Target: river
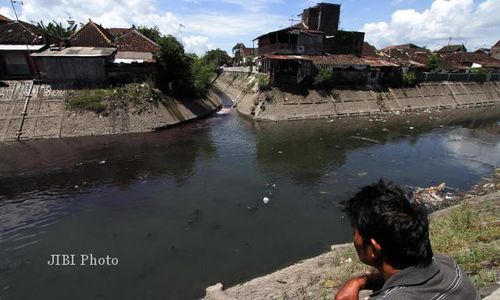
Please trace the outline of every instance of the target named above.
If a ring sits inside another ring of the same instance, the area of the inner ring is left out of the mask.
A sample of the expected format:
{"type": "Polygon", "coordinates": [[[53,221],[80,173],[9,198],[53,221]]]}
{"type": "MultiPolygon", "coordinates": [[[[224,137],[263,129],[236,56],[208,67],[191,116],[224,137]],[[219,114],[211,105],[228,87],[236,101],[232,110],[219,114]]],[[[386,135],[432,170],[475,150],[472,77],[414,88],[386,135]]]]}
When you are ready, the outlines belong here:
{"type": "Polygon", "coordinates": [[[278,269],[325,251],[333,244],[351,241],[351,230],[341,211],[341,202],[360,187],[382,177],[400,184],[425,187],[443,182],[458,190],[466,190],[500,164],[500,112],[498,108],[488,108],[456,115],[436,117],[426,113],[410,116],[401,115],[390,120],[373,120],[368,117],[350,120],[321,120],[278,123],[255,123],[236,114],[220,115],[156,133],[29,142],[0,146],[0,299],[192,299],[202,297],[206,287],[219,282],[229,286],[278,269]],[[87,254],[116,257],[119,261],[118,266],[47,266],[51,254],[87,254]],[[263,204],[263,197],[269,198],[269,203],[263,204]]]}

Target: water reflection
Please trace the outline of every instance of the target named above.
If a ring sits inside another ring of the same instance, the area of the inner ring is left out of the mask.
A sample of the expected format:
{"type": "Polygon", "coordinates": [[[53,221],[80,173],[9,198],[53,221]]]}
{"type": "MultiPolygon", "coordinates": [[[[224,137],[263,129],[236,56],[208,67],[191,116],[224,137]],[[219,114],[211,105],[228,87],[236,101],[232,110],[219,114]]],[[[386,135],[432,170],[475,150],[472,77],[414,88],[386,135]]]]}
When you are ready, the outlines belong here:
{"type": "Polygon", "coordinates": [[[376,122],[367,118],[331,123],[327,120],[284,123],[256,123],[233,116],[208,119],[160,133],[113,137],[38,142],[1,147],[0,185],[0,297],[7,299],[53,298],[190,299],[201,297],[206,286],[221,281],[228,285],[271,271],[323,251],[331,244],[348,241],[351,236],[350,227],[343,219],[337,204],[358,187],[382,177],[389,177],[400,183],[424,186],[436,181],[445,181],[454,187],[466,188],[498,163],[498,147],[500,140],[496,123],[500,114],[489,108],[479,111],[483,121],[472,124],[476,129],[468,129],[469,121],[457,112],[443,114],[436,120],[424,114],[376,122]],[[117,268],[48,268],[45,262],[51,253],[90,253],[118,256],[121,262],[117,268]],[[462,162],[467,155],[478,156],[484,168],[462,162]],[[271,198],[268,204],[261,202],[264,196],[271,198]],[[448,126],[463,121],[459,127],[448,126]]]}

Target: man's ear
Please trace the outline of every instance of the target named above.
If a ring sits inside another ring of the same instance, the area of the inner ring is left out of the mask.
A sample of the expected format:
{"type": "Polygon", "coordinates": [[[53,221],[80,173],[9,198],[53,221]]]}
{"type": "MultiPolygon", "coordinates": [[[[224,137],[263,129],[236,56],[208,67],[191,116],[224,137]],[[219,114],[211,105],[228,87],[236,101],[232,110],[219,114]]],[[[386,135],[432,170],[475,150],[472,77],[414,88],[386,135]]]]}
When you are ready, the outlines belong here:
{"type": "Polygon", "coordinates": [[[380,245],[374,238],[370,239],[370,243],[373,249],[372,254],[372,258],[377,259],[381,256],[382,251],[382,247],[380,245]]]}

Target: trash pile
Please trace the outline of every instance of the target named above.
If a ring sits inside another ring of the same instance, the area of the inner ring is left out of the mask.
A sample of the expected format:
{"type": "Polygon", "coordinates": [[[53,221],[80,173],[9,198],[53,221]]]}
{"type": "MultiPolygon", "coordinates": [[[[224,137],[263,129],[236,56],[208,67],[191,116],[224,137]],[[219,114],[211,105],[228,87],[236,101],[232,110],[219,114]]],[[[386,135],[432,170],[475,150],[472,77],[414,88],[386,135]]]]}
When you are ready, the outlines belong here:
{"type": "Polygon", "coordinates": [[[410,187],[410,189],[413,193],[413,200],[424,205],[427,209],[431,211],[435,211],[454,204],[460,199],[458,191],[453,189],[446,186],[446,183],[442,183],[436,186],[432,186],[427,188],[414,187],[410,187]]]}

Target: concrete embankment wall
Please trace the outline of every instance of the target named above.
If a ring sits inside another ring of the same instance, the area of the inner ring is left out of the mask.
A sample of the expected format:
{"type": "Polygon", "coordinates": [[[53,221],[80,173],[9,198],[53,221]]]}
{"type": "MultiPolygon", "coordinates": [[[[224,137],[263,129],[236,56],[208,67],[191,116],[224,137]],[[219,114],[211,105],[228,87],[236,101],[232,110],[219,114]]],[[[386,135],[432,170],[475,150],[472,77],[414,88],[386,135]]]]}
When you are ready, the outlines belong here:
{"type": "MultiPolygon", "coordinates": [[[[129,105],[115,109],[105,116],[86,111],[78,111],[70,110],[65,106],[70,90],[54,89],[49,85],[34,84],[22,129],[21,139],[57,138],[96,135],[103,135],[153,131],[157,129],[170,126],[205,116],[216,111],[221,105],[219,97],[216,93],[210,92],[206,99],[194,101],[181,101],[174,99],[169,99],[163,103],[145,103],[139,106],[129,105]]],[[[0,142],[14,141],[20,127],[27,95],[30,91],[31,81],[4,81],[0,88],[0,142]]]]}
{"type": "Polygon", "coordinates": [[[500,82],[487,82],[483,83],[467,82],[447,82],[425,83],[413,88],[392,88],[382,91],[377,91],[369,88],[353,89],[336,89],[328,93],[316,90],[300,91],[287,91],[283,89],[274,88],[262,94],[248,87],[253,75],[241,75],[237,77],[233,74],[222,75],[217,82],[217,86],[235,100],[239,112],[259,120],[290,120],[316,118],[331,118],[347,116],[364,115],[402,111],[414,111],[418,110],[472,107],[496,105],[500,104],[500,82]]]}

